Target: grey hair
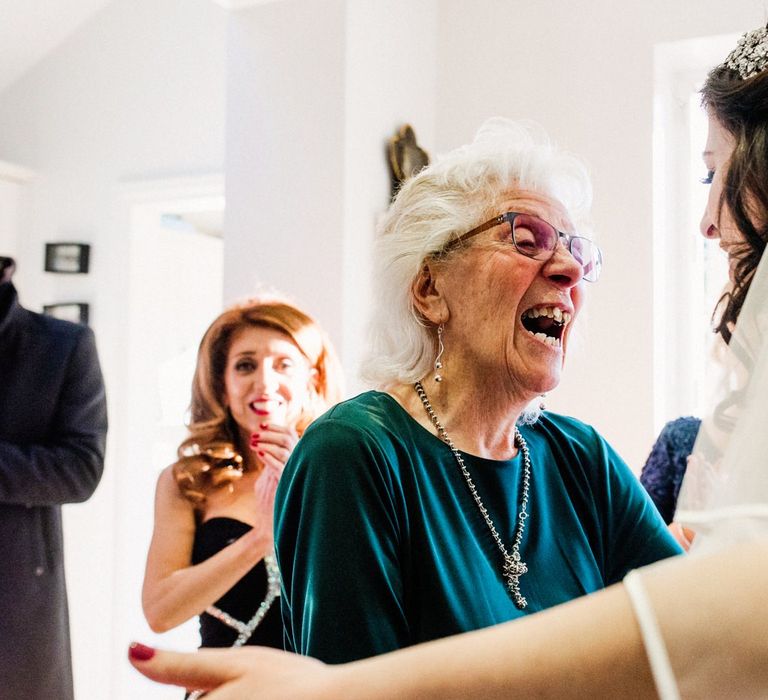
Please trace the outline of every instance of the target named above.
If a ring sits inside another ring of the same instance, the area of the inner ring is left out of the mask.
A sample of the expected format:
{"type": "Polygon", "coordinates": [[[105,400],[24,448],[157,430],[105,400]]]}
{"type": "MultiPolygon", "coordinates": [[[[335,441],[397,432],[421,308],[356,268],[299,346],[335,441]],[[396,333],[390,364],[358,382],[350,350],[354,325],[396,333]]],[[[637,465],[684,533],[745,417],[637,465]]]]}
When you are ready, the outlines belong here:
{"type": "Polygon", "coordinates": [[[431,368],[436,352],[436,333],[414,308],[412,286],[427,258],[442,251],[448,242],[496,214],[500,199],[514,189],[527,189],[553,197],[565,207],[577,228],[586,225],[592,198],[591,183],[584,163],[573,155],[557,149],[538,125],[495,117],[483,123],[472,143],[449,152],[405,182],[380,223],[377,233],[374,261],[374,306],[369,331],[370,339],[368,353],[361,366],[362,377],[373,385],[388,386],[398,383],[411,383],[425,376],[431,368]]]}

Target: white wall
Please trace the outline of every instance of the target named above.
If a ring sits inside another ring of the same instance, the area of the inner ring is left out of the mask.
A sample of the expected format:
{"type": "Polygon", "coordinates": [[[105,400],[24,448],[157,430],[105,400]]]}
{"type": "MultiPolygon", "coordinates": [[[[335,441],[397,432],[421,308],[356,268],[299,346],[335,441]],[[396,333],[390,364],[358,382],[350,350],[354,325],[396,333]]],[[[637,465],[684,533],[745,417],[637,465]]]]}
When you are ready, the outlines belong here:
{"type": "MultiPolygon", "coordinates": [[[[58,299],[89,301],[107,383],[111,428],[105,477],[94,498],[85,504],[65,507],[66,551],[77,692],[82,700],[114,697],[110,689],[112,663],[125,664],[123,657],[114,658],[111,624],[114,558],[122,555],[113,548],[116,473],[129,474],[150,456],[132,451],[130,436],[118,441],[119,427],[125,425],[124,395],[126,298],[128,261],[127,210],[119,200],[121,182],[223,171],[227,12],[208,0],[115,0],[0,96],[0,159],[32,168],[39,175],[29,187],[30,200],[19,238],[17,284],[22,302],[33,310],[58,299]],[[42,272],[43,242],[74,238],[91,244],[91,274],[60,277],[42,272]]],[[[129,640],[117,640],[121,650],[129,640]]]]}
{"type": "Polygon", "coordinates": [[[399,0],[383,3],[377,0],[287,0],[257,6],[233,14],[230,21],[227,129],[227,195],[225,267],[225,300],[251,293],[256,283],[284,291],[308,309],[330,334],[342,356],[351,392],[362,387],[356,377],[370,298],[370,250],[376,216],[386,208],[390,197],[385,155],[386,140],[406,121],[410,121],[428,148],[434,140],[437,0],[399,0]]]}
{"type": "Polygon", "coordinates": [[[344,133],[345,7],[344,0],[286,0],[257,6],[234,14],[230,20],[229,41],[227,124],[227,194],[225,268],[225,299],[230,300],[251,293],[257,283],[288,293],[307,307],[336,339],[341,336],[338,287],[343,264],[341,252],[344,133]]]}
{"type": "Polygon", "coordinates": [[[26,208],[28,193],[28,183],[33,177],[32,172],[28,170],[7,162],[0,161],[0,256],[18,257],[23,214],[26,208]]]}
{"type": "Polygon", "coordinates": [[[579,322],[579,340],[566,368],[562,385],[547,402],[550,407],[594,423],[637,470],[641,467],[653,440],[652,154],[654,43],[747,30],[765,23],[765,0],[695,0],[628,2],[596,0],[587,3],[558,0],[477,0],[470,5],[462,0],[441,0],[437,97],[437,147],[443,150],[467,141],[485,118],[495,114],[538,121],[559,145],[584,157],[592,171],[595,192],[594,219],[597,235],[605,253],[605,267],[600,283],[589,289],[587,306],[579,322]]]}
{"type": "MultiPolygon", "coordinates": [[[[366,325],[372,301],[371,274],[373,235],[376,220],[385,210],[390,199],[390,182],[385,158],[387,142],[401,125],[408,123],[414,128],[419,144],[429,152],[434,153],[436,120],[435,103],[437,68],[437,38],[438,0],[350,0],[347,4],[346,29],[347,37],[345,115],[346,126],[344,162],[344,238],[343,341],[340,348],[348,374],[356,371],[366,346],[366,325]]],[[[353,392],[363,388],[363,384],[352,375],[349,388],[353,392]]]]}

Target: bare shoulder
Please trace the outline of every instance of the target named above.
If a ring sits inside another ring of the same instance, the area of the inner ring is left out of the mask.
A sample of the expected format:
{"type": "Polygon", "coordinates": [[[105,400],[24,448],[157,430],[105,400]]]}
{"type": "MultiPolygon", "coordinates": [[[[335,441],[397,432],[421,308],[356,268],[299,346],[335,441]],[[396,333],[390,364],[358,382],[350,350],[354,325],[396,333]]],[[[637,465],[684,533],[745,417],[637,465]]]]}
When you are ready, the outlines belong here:
{"type": "Polygon", "coordinates": [[[159,473],[157,485],[158,490],[162,488],[166,489],[172,488],[178,492],[178,488],[173,469],[174,465],[172,464],[162,469],[160,473],[159,473]]]}
{"type": "Polygon", "coordinates": [[[161,471],[158,477],[156,488],[156,494],[158,499],[163,499],[183,497],[177,483],[173,469],[173,465],[169,465],[161,471]]]}
{"type": "Polygon", "coordinates": [[[192,518],[194,513],[194,506],[191,501],[184,496],[181,491],[176,480],[173,469],[173,465],[170,465],[161,471],[158,477],[156,489],[156,507],[158,511],[163,511],[182,515],[186,518],[192,518]]]}

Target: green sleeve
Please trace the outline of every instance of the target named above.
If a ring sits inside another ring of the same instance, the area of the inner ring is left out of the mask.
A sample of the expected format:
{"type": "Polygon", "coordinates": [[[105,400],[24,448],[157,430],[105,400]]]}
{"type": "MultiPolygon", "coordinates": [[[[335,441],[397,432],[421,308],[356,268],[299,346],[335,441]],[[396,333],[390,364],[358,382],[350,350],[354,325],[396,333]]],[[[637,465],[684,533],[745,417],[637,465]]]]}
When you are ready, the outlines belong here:
{"type": "Polygon", "coordinates": [[[312,426],[302,438],[287,465],[276,497],[275,545],[283,583],[282,610],[287,649],[334,664],[377,654],[408,645],[409,634],[404,607],[400,554],[405,512],[400,485],[392,465],[396,458],[394,449],[369,431],[347,422],[326,418],[312,426]]]}
{"type": "Polygon", "coordinates": [[[645,490],[624,461],[604,440],[600,437],[601,457],[605,465],[605,489],[601,490],[605,499],[603,511],[606,515],[603,528],[603,537],[606,554],[605,560],[608,564],[605,574],[607,586],[620,581],[629,571],[668,557],[682,553],[682,549],[669,532],[661,516],[645,490]]]}

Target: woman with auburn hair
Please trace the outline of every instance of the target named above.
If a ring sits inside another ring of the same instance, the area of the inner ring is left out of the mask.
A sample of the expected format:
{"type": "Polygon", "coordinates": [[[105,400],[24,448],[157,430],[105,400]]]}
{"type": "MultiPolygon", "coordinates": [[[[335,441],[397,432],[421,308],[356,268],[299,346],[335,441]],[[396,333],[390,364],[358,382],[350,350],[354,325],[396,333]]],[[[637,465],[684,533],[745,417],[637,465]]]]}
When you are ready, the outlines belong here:
{"type": "Polygon", "coordinates": [[[273,554],[273,515],[275,491],[286,461],[308,423],[340,398],[340,374],[334,350],[321,328],[301,310],[283,300],[258,299],[227,309],[212,323],[201,341],[192,389],[189,434],[180,445],[176,462],[162,471],[157,484],[154,531],[149,550],[142,595],[144,613],[153,631],[164,632],[199,614],[202,647],[222,647],[250,644],[283,647],[279,605],[274,604],[281,588],[273,554]]]}

